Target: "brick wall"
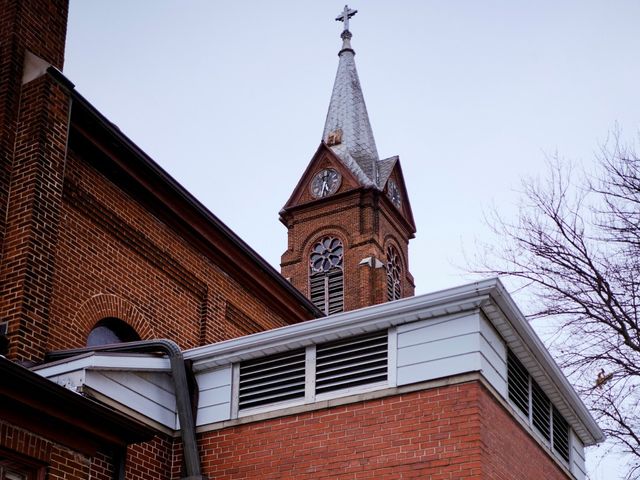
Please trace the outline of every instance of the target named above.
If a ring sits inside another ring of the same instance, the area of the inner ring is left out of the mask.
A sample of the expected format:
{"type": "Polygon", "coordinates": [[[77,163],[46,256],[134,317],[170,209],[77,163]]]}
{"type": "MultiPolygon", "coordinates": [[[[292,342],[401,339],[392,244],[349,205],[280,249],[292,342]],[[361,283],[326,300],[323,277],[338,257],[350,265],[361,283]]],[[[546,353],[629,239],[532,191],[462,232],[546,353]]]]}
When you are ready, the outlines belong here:
{"type": "MultiPolygon", "coordinates": [[[[5,450],[5,455],[9,455],[19,463],[24,458],[26,465],[46,470],[47,474],[46,478],[53,480],[87,480],[91,467],[91,458],[86,456],[27,431],[0,420],[0,448],[5,450]]],[[[110,477],[96,476],[97,480],[110,480],[110,477]]],[[[3,457],[3,450],[0,450],[0,457],[3,457]]]]}
{"type": "MultiPolygon", "coordinates": [[[[83,480],[113,480],[115,467],[113,453],[99,450],[91,457],[6,422],[0,421],[0,461],[5,457],[22,464],[30,470],[46,470],[46,479],[83,480]]],[[[149,442],[128,447],[125,465],[125,479],[130,480],[166,480],[181,478],[180,457],[173,456],[172,451],[173,438],[164,436],[158,436],[149,442]]]]}
{"type": "Polygon", "coordinates": [[[48,76],[43,76],[23,86],[21,100],[6,217],[6,229],[0,266],[0,319],[10,322],[8,330],[13,343],[9,354],[13,357],[29,360],[42,359],[48,331],[48,322],[55,269],[55,259],[65,163],[69,109],[69,94],[48,76]]]}
{"type": "Polygon", "coordinates": [[[175,466],[176,460],[172,452],[173,439],[165,436],[157,436],[152,441],[142,444],[133,445],[128,448],[125,476],[126,480],[169,480],[172,478],[182,478],[179,460],[175,466]]]}
{"type": "Polygon", "coordinates": [[[402,280],[402,289],[403,297],[413,296],[414,292],[413,278],[410,273],[408,259],[408,234],[401,226],[386,199],[381,193],[370,191],[355,191],[337,198],[329,198],[321,202],[297,209],[287,220],[288,232],[288,250],[282,255],[281,268],[283,276],[291,279],[292,284],[305,294],[309,296],[309,254],[316,241],[327,235],[339,237],[345,246],[344,263],[345,298],[345,310],[351,310],[380,303],[386,301],[386,272],[384,268],[378,269],[359,265],[361,260],[372,256],[384,262],[386,261],[386,249],[390,244],[396,247],[402,259],[404,276],[402,280]]]}
{"type": "Polygon", "coordinates": [[[0,245],[2,245],[5,231],[5,215],[7,206],[17,123],[23,64],[26,49],[39,56],[58,68],[62,69],[64,54],[67,20],[68,0],[0,0],[0,245]]]}
{"type": "Polygon", "coordinates": [[[383,479],[410,478],[488,480],[551,480],[568,478],[478,382],[438,388],[238,426],[201,434],[200,443],[204,474],[217,480],[240,479],[383,479]],[[526,456],[526,468],[518,468],[526,456]],[[514,444],[511,450],[505,450],[505,444],[514,444]]]}
{"type": "Polygon", "coordinates": [[[248,326],[261,330],[287,325],[287,321],[258,299],[255,294],[222,270],[212,261],[134,199],[85,162],[84,157],[71,149],[68,156],[59,237],[56,253],[56,275],[53,291],[48,349],[60,349],[84,346],[88,333],[99,319],[111,316],[118,317],[132,325],[143,338],[172,338],[184,349],[248,334],[248,326]]]}
{"type": "Polygon", "coordinates": [[[499,480],[523,480],[532,479],[558,480],[568,478],[557,465],[548,459],[549,452],[532,439],[529,433],[516,421],[489,395],[485,394],[480,397],[480,419],[482,427],[483,470],[484,478],[499,480]]]}

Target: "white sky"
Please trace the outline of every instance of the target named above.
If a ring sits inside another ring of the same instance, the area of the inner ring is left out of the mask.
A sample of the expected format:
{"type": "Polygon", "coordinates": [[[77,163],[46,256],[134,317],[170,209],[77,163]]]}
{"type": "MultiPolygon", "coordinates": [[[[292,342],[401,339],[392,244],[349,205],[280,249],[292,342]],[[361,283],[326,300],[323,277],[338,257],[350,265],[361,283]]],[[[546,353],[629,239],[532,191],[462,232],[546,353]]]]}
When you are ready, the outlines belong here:
{"type": "MultiPolygon", "coordinates": [[[[505,0],[439,0],[403,1],[362,0],[349,6],[360,11],[351,21],[356,61],[380,157],[400,156],[418,231],[410,246],[410,267],[419,294],[466,282],[464,251],[473,256],[475,240],[492,241],[482,215],[495,204],[506,216],[513,215],[521,178],[545,174],[545,156],[555,154],[590,166],[593,155],[617,123],[626,138],[634,138],[640,126],[640,60],[640,3],[636,0],[539,0],[532,2],[505,0]]],[[[76,85],[77,90],[277,269],[286,244],[286,231],[277,216],[319,144],[338,60],[341,25],[333,20],[343,7],[343,1],[279,0],[263,1],[71,0],[65,73],[76,85]]],[[[593,480],[616,480],[614,461],[591,467],[593,480]]]]}

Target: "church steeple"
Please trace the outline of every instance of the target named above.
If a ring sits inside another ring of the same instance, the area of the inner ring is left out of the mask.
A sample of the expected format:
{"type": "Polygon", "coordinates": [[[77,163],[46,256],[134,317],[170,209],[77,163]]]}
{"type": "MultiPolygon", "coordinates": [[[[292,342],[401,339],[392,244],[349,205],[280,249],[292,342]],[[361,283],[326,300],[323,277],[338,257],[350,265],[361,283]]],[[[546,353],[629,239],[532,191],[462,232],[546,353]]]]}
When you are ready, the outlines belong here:
{"type": "Polygon", "coordinates": [[[373,186],[378,184],[378,178],[377,165],[379,158],[355,63],[355,52],[351,46],[352,34],[349,29],[349,20],[358,10],[350,10],[346,5],[344,11],[335,19],[344,22],[344,29],[341,35],[343,42],[339,55],[339,63],[323,133],[323,140],[353,173],[364,186],[373,186]]]}
{"type": "Polygon", "coordinates": [[[346,7],[336,20],[344,22],[338,68],[320,145],[280,214],[280,220],[288,228],[288,250],[282,255],[281,272],[319,308],[328,314],[354,309],[413,295],[414,286],[408,265],[408,242],[416,232],[398,156],[381,160],[378,154],[354,59],[355,53],[351,45],[352,34],[349,29],[349,19],[357,12],[346,7]]]}

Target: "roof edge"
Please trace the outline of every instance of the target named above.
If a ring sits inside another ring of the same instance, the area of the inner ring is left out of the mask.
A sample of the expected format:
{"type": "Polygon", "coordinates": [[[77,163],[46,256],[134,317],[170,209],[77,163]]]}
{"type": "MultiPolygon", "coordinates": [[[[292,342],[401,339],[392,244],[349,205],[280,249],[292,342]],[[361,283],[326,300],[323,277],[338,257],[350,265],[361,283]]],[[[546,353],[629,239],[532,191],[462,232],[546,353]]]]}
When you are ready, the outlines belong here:
{"type": "Polygon", "coordinates": [[[299,305],[313,317],[317,318],[323,315],[305,296],[284,278],[281,274],[206,207],[129,138],[113,123],[75,89],[75,85],[57,69],[50,67],[47,71],[51,78],[68,90],[74,105],[78,105],[82,108],[104,129],[138,159],[179,198],[185,202],[225,237],[262,271],[273,280],[282,289],[292,296],[299,305]]]}

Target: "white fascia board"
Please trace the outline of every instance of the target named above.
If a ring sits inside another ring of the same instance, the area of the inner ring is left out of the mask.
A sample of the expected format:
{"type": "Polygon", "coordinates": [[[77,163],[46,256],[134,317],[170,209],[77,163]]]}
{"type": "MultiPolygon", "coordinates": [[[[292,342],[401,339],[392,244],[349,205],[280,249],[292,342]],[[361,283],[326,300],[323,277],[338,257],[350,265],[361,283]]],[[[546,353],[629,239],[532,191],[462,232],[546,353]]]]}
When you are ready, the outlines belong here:
{"type": "Polygon", "coordinates": [[[491,293],[491,298],[507,319],[510,325],[522,341],[522,347],[532,355],[535,361],[540,367],[543,373],[553,384],[563,397],[569,406],[587,429],[592,438],[588,439],[582,439],[586,445],[593,445],[601,442],[605,439],[604,434],[564,374],[505,288],[500,281],[496,278],[495,288],[491,293]]]}
{"type": "Polygon", "coordinates": [[[489,292],[497,279],[493,279],[424,295],[407,298],[374,306],[307,321],[299,324],[283,327],[185,351],[184,356],[194,362],[193,367],[195,371],[200,371],[250,358],[280,351],[298,348],[312,344],[377,330],[415,321],[455,313],[477,309],[485,302],[489,300],[489,292]]]}
{"type": "Polygon", "coordinates": [[[57,361],[32,368],[33,371],[44,377],[50,377],[67,373],[72,371],[89,369],[94,370],[148,371],[155,372],[171,372],[169,358],[146,354],[107,353],[91,352],[84,354],[57,361]]]}

